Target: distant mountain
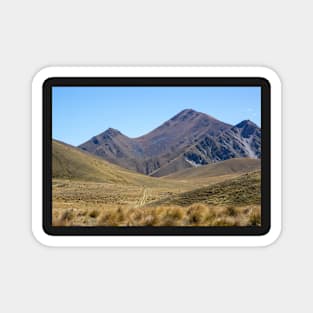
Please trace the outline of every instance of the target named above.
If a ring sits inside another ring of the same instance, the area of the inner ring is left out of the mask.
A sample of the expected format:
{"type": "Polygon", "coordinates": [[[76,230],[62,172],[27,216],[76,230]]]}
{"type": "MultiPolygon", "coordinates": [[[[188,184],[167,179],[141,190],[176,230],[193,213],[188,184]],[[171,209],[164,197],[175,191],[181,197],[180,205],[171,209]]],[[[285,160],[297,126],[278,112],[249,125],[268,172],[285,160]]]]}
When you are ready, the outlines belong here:
{"type": "MultiPolygon", "coordinates": [[[[216,136],[211,136],[207,135],[202,137],[198,142],[185,151],[181,157],[194,166],[204,165],[234,158],[241,158],[245,157],[254,158],[260,158],[261,152],[261,130],[257,125],[250,121],[246,120],[229,129],[226,130],[216,136]]],[[[160,169],[160,173],[154,173],[155,176],[162,176],[170,173],[173,171],[166,172],[165,168],[160,169]]],[[[175,160],[175,162],[181,162],[181,160],[175,160]]]]}
{"type": "Polygon", "coordinates": [[[142,146],[132,139],[124,135],[116,129],[110,128],[104,132],[90,139],[90,140],[79,146],[79,148],[104,159],[110,162],[135,171],[146,174],[143,168],[143,164],[142,160],[144,156],[144,152],[142,146]]]}
{"type": "Polygon", "coordinates": [[[257,158],[260,157],[261,137],[260,128],[250,121],[244,121],[235,126],[230,125],[218,120],[211,116],[189,109],[182,111],[160,126],[147,134],[137,138],[129,138],[117,130],[110,128],[104,132],[96,136],[79,146],[83,150],[126,168],[148,175],[155,176],[163,176],[187,168],[195,167],[232,158],[243,157],[257,158]]]}

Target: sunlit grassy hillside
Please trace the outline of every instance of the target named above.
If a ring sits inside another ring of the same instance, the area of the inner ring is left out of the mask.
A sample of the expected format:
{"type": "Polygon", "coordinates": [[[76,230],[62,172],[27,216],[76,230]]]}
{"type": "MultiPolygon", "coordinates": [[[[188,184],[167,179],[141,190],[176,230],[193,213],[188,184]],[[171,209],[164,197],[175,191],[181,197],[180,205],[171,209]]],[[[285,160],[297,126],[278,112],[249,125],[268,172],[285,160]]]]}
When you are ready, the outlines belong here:
{"type": "MultiPolygon", "coordinates": [[[[92,155],[79,149],[63,143],[53,140],[52,145],[52,168],[53,178],[58,179],[64,179],[76,181],[109,183],[136,186],[155,186],[159,185],[158,179],[125,169],[92,155]]],[[[161,183],[166,186],[172,184],[165,182],[161,183]]]]}

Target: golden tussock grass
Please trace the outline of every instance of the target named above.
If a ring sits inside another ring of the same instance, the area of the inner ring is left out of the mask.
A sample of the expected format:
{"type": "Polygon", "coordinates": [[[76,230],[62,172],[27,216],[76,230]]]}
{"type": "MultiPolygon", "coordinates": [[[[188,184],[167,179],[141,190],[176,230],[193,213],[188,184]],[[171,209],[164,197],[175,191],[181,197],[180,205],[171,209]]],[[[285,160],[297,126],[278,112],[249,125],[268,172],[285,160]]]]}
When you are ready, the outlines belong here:
{"type": "Polygon", "coordinates": [[[85,209],[65,208],[67,209],[53,209],[53,225],[56,226],[261,226],[261,213],[260,206],[254,205],[239,207],[227,206],[229,207],[211,206],[200,203],[196,203],[188,207],[182,207],[173,205],[150,208],[134,208],[128,209],[120,207],[85,209]]]}
{"type": "Polygon", "coordinates": [[[74,156],[70,153],[70,147],[58,150],[58,145],[55,145],[55,162],[54,167],[56,175],[53,179],[52,189],[53,203],[53,226],[60,226],[197,226],[257,226],[261,224],[261,211],[260,207],[261,199],[261,179],[259,170],[254,172],[207,177],[198,180],[194,176],[185,182],[170,180],[166,178],[154,178],[130,172],[98,160],[94,160],[83,152],[76,151],[74,156]],[[59,164],[58,159],[66,160],[59,164]],[[63,164],[67,170],[64,175],[63,164]],[[63,176],[57,175],[59,170],[63,176]],[[93,171],[88,167],[93,166],[93,171]],[[101,177],[96,176],[101,172],[101,177]]]}

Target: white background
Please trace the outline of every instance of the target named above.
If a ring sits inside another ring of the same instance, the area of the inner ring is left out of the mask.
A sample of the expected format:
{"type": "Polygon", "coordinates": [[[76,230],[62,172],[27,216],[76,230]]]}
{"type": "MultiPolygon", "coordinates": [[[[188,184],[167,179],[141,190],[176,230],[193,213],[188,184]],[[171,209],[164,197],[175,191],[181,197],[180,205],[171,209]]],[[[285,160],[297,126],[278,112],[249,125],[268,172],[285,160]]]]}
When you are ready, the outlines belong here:
{"type": "Polygon", "coordinates": [[[146,312],[269,312],[286,311],[310,312],[313,308],[311,297],[312,291],[312,228],[313,210],[311,198],[312,157],[312,97],[311,93],[313,56],[310,31],[313,27],[311,1],[134,1],[2,1],[0,7],[0,84],[1,200],[0,312],[7,312],[146,312]],[[36,71],[47,65],[263,65],[271,67],[278,72],[283,82],[284,160],[284,201],[283,233],[278,242],[267,248],[146,249],[62,248],[45,248],[35,241],[31,233],[31,80],[36,71]]]}

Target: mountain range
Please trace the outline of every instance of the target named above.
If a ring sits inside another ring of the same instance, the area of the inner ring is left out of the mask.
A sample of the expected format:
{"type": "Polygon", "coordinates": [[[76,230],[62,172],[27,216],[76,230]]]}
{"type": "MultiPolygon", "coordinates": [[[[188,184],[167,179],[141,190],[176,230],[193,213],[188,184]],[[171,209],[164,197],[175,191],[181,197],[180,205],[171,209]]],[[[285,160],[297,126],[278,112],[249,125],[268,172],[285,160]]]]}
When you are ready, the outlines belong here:
{"type": "Polygon", "coordinates": [[[144,174],[159,177],[168,175],[184,169],[197,167],[234,158],[260,158],[261,154],[261,131],[259,127],[249,120],[245,120],[236,125],[231,125],[218,120],[211,116],[191,109],[187,109],[182,111],[152,131],[140,137],[134,138],[130,138],[115,129],[110,128],[79,146],[79,148],[112,163],[116,164],[124,168],[144,174]]]}

